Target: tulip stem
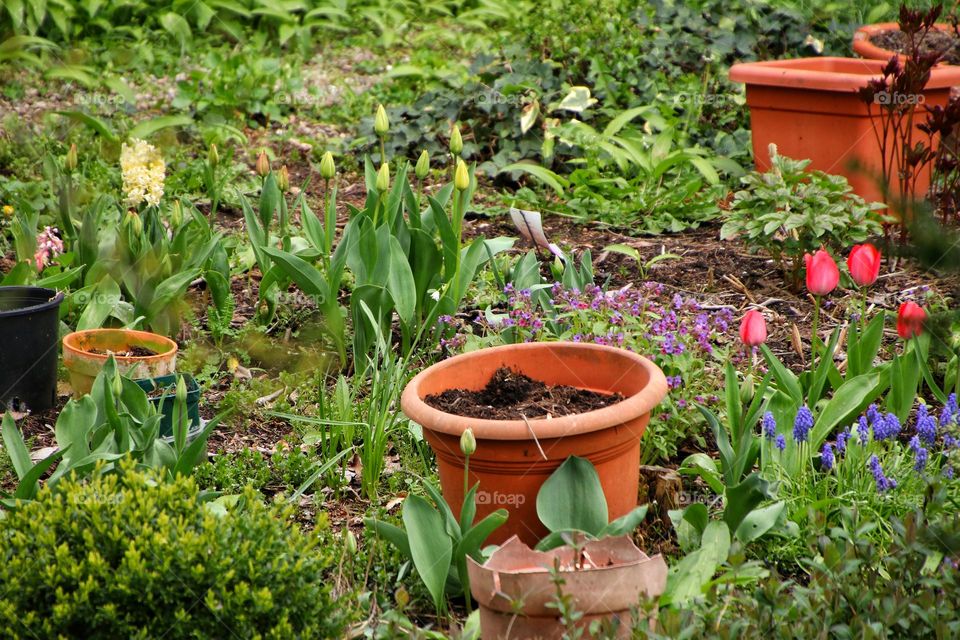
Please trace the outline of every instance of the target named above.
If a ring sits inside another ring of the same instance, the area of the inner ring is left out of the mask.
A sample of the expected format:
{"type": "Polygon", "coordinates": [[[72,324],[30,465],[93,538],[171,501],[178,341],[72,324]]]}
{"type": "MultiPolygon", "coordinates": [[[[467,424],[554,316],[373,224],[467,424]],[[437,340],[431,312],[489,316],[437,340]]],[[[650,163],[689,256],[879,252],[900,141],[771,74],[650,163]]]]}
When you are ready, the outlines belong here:
{"type": "Polygon", "coordinates": [[[814,371],[816,368],[816,362],[818,347],[818,330],[820,311],[820,295],[814,295],[814,311],[812,320],[811,351],[811,366],[814,371]]]}

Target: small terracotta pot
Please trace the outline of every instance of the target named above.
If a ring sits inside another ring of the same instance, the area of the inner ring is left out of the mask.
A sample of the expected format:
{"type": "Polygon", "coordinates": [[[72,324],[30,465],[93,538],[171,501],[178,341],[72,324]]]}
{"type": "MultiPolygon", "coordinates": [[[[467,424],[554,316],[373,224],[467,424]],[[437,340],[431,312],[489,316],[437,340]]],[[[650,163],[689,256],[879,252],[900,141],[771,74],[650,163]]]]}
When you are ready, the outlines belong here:
{"type": "Polygon", "coordinates": [[[546,640],[566,637],[556,609],[557,591],[550,570],[559,559],[564,582],[561,588],[574,610],[583,614],[576,626],[583,628],[595,621],[617,622],[615,638],[629,638],[635,622],[632,609],[638,606],[642,595],[655,598],[663,593],[667,578],[667,566],[660,554],[649,557],[633,544],[627,535],[585,543],[580,568],[575,568],[575,551],[569,547],[562,547],[545,553],[533,551],[514,537],[507,541],[482,565],[468,557],[468,570],[471,592],[480,609],[481,636],[486,640],[507,640],[536,638],[546,640]]]}
{"type": "MultiPolygon", "coordinates": [[[[855,32],[853,38],[853,48],[854,52],[864,58],[878,60],[889,61],[894,55],[898,55],[903,59],[903,55],[880,47],[872,43],[872,38],[879,33],[890,31],[899,31],[900,27],[898,22],[888,22],[861,26],[855,32]]],[[[944,31],[952,31],[952,26],[946,23],[937,23],[934,28],[944,31]]]]}
{"type": "Polygon", "coordinates": [[[477,497],[478,519],[502,507],[510,513],[507,522],[492,534],[487,542],[497,544],[515,535],[532,546],[547,533],[536,515],[536,496],[542,484],[570,454],[589,459],[597,469],[612,521],[637,507],[640,458],[640,439],[648,423],[650,411],[666,396],[667,383],[661,370],[648,359],[629,351],[605,346],[567,342],[546,342],[503,346],[466,353],[443,361],[421,372],[405,387],[400,404],[408,417],[422,426],[424,435],[436,454],[443,495],[457,514],[463,502],[464,459],[458,440],[467,427],[473,430],[478,446],[469,463],[469,485],[479,482],[477,497]],[[625,400],[598,410],[553,419],[509,420],[484,420],[445,413],[426,404],[423,398],[452,388],[482,390],[500,367],[510,368],[549,385],[568,385],[603,393],[620,393],[625,400]]]}
{"type": "MultiPolygon", "coordinates": [[[[880,77],[885,61],[848,58],[819,57],[737,64],[732,66],[729,74],[732,81],[746,83],[746,97],[750,113],[754,156],[758,170],[765,171],[770,168],[768,146],[775,142],[780,153],[792,158],[812,160],[809,168],[846,176],[855,192],[869,202],[883,202],[883,191],[880,186],[883,155],[872,124],[881,110],[878,106],[867,107],[856,93],[872,79],[880,77]]],[[[915,99],[928,107],[946,105],[951,87],[960,83],[960,66],[939,66],[933,69],[924,93],[915,99]]],[[[930,173],[928,166],[917,178],[917,194],[924,194],[929,187],[930,173]]],[[[927,140],[927,134],[915,129],[914,141],[927,140]]],[[[914,126],[921,124],[926,119],[918,114],[914,126]]],[[[933,141],[934,151],[940,141],[936,136],[933,141]]]]}
{"type": "Polygon", "coordinates": [[[122,374],[135,379],[155,378],[174,373],[178,346],[173,340],[160,335],[142,331],[119,329],[94,329],[69,333],[63,340],[63,353],[64,365],[68,369],[72,388],[76,397],[89,393],[95,379],[108,359],[108,354],[90,353],[94,350],[117,353],[128,351],[134,347],[142,347],[154,352],[154,356],[125,357],[115,356],[118,369],[122,374]]]}

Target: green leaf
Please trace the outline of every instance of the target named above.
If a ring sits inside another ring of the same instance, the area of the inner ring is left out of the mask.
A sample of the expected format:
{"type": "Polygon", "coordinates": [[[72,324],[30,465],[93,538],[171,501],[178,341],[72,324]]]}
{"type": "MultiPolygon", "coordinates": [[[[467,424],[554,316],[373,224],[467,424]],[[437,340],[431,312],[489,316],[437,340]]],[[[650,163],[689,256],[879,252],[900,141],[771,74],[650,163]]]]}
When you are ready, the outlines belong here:
{"type": "Polygon", "coordinates": [[[407,533],[402,529],[394,525],[372,518],[364,518],[365,525],[393,545],[400,551],[402,555],[408,558],[412,558],[412,556],[407,533]]]}
{"type": "Polygon", "coordinates": [[[606,501],[596,469],[590,461],[576,456],[570,456],[560,466],[543,484],[538,494],[536,506],[539,519],[550,531],[581,530],[596,536],[608,525],[608,511],[606,501]]]}
{"type": "Polygon", "coordinates": [[[773,374],[777,384],[777,388],[785,392],[795,403],[798,407],[803,401],[803,392],[797,377],[785,367],[766,345],[761,345],[761,350],[770,370],[773,374]]]}
{"type": "Polygon", "coordinates": [[[402,323],[409,326],[412,322],[416,311],[417,291],[415,280],[408,260],[396,237],[390,235],[389,250],[389,260],[390,267],[386,282],[386,286],[393,300],[396,311],[402,323]]]}
{"type": "Polygon", "coordinates": [[[21,480],[28,474],[33,465],[30,455],[22,436],[11,414],[7,411],[2,420],[2,435],[6,451],[11,460],[18,478],[21,480]]]}
{"type": "Polygon", "coordinates": [[[630,534],[640,525],[647,515],[649,505],[645,504],[637,507],[623,516],[612,521],[601,530],[597,537],[617,536],[630,534]]]}
{"type": "Polygon", "coordinates": [[[745,544],[757,539],[772,529],[777,523],[787,504],[781,501],[759,509],[755,509],[745,516],[736,530],[735,537],[745,544]]]}
{"type": "Polygon", "coordinates": [[[570,184],[566,179],[554,172],[542,166],[525,161],[522,161],[505,166],[497,172],[498,174],[505,173],[520,172],[528,174],[537,180],[545,184],[554,190],[558,196],[563,196],[564,188],[570,184]]]}
{"type": "Polygon", "coordinates": [[[321,298],[318,303],[322,302],[326,299],[328,292],[327,286],[318,269],[301,258],[285,251],[267,246],[263,246],[262,251],[272,259],[286,274],[292,280],[297,284],[304,293],[321,298]]]}
{"type": "MultiPolygon", "coordinates": [[[[881,371],[873,371],[853,378],[846,381],[835,391],[833,396],[822,409],[817,416],[811,435],[811,448],[817,449],[836,426],[850,422],[872,402],[882,394],[889,383],[889,376],[881,375],[881,371]]],[[[911,406],[916,394],[910,397],[911,406]]],[[[893,376],[893,367],[889,371],[893,376]]]]}
{"type": "Polygon", "coordinates": [[[404,502],[402,515],[409,542],[411,556],[420,577],[432,597],[435,607],[439,612],[444,609],[444,589],[452,558],[452,541],[444,531],[442,516],[424,499],[416,495],[410,495],[404,502]]]}
{"type": "Polygon", "coordinates": [[[701,548],[686,556],[669,570],[666,589],[661,599],[661,605],[681,605],[701,595],[704,588],[712,578],[720,564],[726,561],[730,545],[730,531],[725,523],[716,521],[708,523],[701,538],[701,548]]]}
{"type": "Polygon", "coordinates": [[[55,451],[30,469],[21,480],[14,493],[14,498],[18,499],[27,500],[33,499],[38,491],[40,478],[59,460],[65,455],[69,447],[65,447],[55,451]]]}
{"type": "Polygon", "coordinates": [[[726,502],[723,519],[732,531],[736,531],[740,524],[753,509],[770,496],[770,483],[756,473],[752,473],[738,485],[726,489],[725,497],[726,502]]]}
{"type": "Polygon", "coordinates": [[[718,494],[722,494],[724,489],[723,481],[720,473],[713,458],[704,453],[697,453],[686,456],[677,472],[684,475],[696,475],[703,479],[710,488],[712,490],[718,494]]]}
{"type": "Polygon", "coordinates": [[[55,113],[85,125],[104,138],[110,141],[118,141],[118,137],[108,124],[104,121],[81,111],[56,111],[55,113]]]}
{"type": "Polygon", "coordinates": [[[193,125],[193,118],[188,115],[169,115],[150,119],[140,122],[129,131],[127,135],[128,139],[146,139],[158,131],[167,128],[193,125]]]}

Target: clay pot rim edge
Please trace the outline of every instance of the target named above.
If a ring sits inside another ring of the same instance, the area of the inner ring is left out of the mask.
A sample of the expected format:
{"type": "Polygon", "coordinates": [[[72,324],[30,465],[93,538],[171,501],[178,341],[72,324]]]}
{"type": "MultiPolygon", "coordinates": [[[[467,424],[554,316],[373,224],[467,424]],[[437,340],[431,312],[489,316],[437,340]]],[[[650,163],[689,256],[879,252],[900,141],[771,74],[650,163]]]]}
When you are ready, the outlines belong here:
{"type": "Polygon", "coordinates": [[[477,440],[534,440],[524,420],[496,420],[472,418],[444,412],[429,406],[420,397],[419,386],[425,378],[442,373],[446,369],[465,359],[493,351],[523,351],[539,349],[573,348],[587,350],[614,352],[644,369],[648,375],[648,382],[640,391],[618,403],[593,411],[546,420],[540,419],[528,420],[538,439],[545,439],[584,434],[621,425],[647,414],[663,400],[668,390],[666,379],[660,368],[647,358],[633,352],[609,346],[561,341],[503,345],[461,354],[435,364],[420,372],[408,384],[401,395],[401,408],[406,415],[425,429],[458,437],[468,428],[472,429],[477,440]]]}
{"type": "MultiPolygon", "coordinates": [[[[893,55],[897,55],[903,60],[904,54],[885,49],[872,43],[871,38],[878,33],[889,31],[901,31],[898,21],[889,22],[875,23],[861,26],[853,33],[853,51],[867,59],[883,60],[887,62],[893,55]]],[[[953,27],[948,23],[937,22],[935,28],[941,30],[947,30],[953,27]]],[[[936,66],[952,66],[941,62],[936,66]]]]}
{"type": "Polygon", "coordinates": [[[162,335],[144,331],[125,329],[117,329],[101,328],[77,331],[70,333],[63,338],[62,342],[65,359],[67,354],[79,358],[106,361],[109,356],[102,354],[96,354],[85,350],[73,344],[75,340],[86,335],[110,332],[121,332],[136,339],[141,339],[148,336],[151,341],[159,341],[167,344],[169,350],[150,356],[114,356],[115,360],[120,363],[151,362],[168,359],[177,353],[179,347],[175,341],[162,335]]]}

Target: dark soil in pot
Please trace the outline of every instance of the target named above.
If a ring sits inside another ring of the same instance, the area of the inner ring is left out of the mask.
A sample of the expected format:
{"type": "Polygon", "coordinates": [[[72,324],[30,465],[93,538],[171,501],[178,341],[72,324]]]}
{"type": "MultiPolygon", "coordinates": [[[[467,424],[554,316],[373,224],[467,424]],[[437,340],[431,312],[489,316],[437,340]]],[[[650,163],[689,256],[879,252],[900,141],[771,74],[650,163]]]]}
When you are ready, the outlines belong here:
{"type": "Polygon", "coordinates": [[[548,416],[557,417],[584,413],[612,405],[624,399],[620,394],[604,394],[569,386],[552,386],[505,367],[497,370],[485,387],[481,390],[451,389],[438,394],[428,396],[423,400],[431,406],[447,413],[480,419],[503,420],[534,419],[548,416]]]}
{"type": "MultiPolygon", "coordinates": [[[[931,30],[923,39],[920,44],[920,50],[922,54],[937,53],[944,53],[943,62],[949,64],[960,64],[960,37],[952,31],[938,30],[931,30]]],[[[871,43],[881,48],[903,54],[907,53],[909,46],[909,37],[900,30],[890,30],[878,33],[870,39],[871,43]]]]}
{"type": "Polygon", "coordinates": [[[157,355],[157,352],[141,346],[133,346],[129,349],[121,352],[117,352],[101,349],[91,349],[87,352],[94,354],[101,355],[113,355],[116,357],[148,357],[157,355]]]}

